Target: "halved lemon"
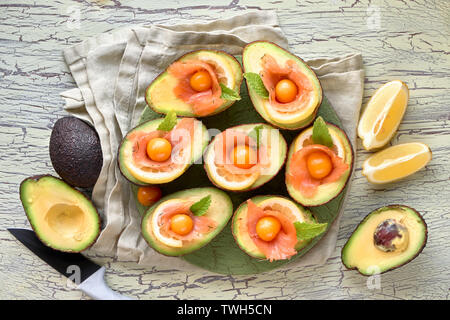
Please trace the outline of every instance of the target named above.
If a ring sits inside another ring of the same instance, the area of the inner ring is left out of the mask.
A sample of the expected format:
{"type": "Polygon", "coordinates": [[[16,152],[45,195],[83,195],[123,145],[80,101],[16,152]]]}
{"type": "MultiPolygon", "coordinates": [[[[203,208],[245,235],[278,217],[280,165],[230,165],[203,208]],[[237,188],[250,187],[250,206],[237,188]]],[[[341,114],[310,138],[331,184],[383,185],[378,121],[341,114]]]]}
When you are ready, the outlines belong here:
{"type": "Polygon", "coordinates": [[[391,139],[396,132],[406,110],[409,96],[409,90],[407,86],[403,81],[395,80],[385,84],[376,91],[369,101],[361,116],[358,127],[358,135],[362,140],[363,147],[367,150],[371,150],[380,148],[386,145],[391,139]]]}
{"type": "Polygon", "coordinates": [[[432,157],[432,153],[429,147],[423,143],[413,142],[392,146],[376,153],[369,157],[363,164],[362,174],[367,178],[369,182],[376,184],[381,184],[396,181],[406,177],[418,171],[428,164],[432,157]]]}

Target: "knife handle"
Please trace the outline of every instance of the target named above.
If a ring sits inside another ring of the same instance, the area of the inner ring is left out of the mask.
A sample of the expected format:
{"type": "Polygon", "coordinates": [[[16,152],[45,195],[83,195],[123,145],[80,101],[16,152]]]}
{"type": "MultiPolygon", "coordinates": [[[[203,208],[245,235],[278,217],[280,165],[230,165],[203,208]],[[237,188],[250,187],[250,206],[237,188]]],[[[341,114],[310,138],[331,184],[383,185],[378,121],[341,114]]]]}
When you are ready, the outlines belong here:
{"type": "Polygon", "coordinates": [[[94,273],[88,278],[79,285],[78,288],[88,295],[94,299],[99,300],[133,300],[132,298],[122,295],[110,289],[104,279],[105,269],[106,268],[102,267],[94,273]]]}

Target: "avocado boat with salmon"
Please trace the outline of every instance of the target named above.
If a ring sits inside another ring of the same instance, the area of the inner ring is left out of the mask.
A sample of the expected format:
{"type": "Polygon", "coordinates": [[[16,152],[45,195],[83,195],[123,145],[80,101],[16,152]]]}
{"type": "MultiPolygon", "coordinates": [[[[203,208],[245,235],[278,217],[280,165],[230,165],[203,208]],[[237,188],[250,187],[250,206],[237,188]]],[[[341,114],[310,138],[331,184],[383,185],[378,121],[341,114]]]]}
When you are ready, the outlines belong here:
{"type": "Polygon", "coordinates": [[[300,251],[314,238],[326,231],[328,223],[318,223],[311,212],[287,198],[279,196],[256,196],[248,200],[240,205],[233,215],[232,226],[232,232],[236,242],[241,249],[250,256],[254,258],[272,261],[290,259],[300,251]]]}
{"type": "Polygon", "coordinates": [[[170,256],[178,256],[190,253],[201,248],[214,239],[226,225],[233,213],[233,206],[230,198],[226,193],[218,189],[210,187],[194,188],[176,192],[170,195],[164,197],[147,210],[143,218],[141,226],[142,235],[150,246],[162,254],[170,256]]]}
{"type": "Polygon", "coordinates": [[[319,80],[314,72],[302,59],[273,43],[266,41],[256,41],[247,45],[243,51],[243,59],[244,75],[248,89],[249,95],[256,110],[264,119],[273,125],[283,129],[296,130],[306,127],[314,120],[323,97],[322,88],[319,80]]]}
{"type": "Polygon", "coordinates": [[[275,177],[285,163],[287,151],[287,145],[285,140],[278,129],[273,128],[270,124],[257,123],[241,125],[229,128],[215,137],[208,147],[205,156],[205,169],[209,178],[213,184],[222,189],[232,191],[246,191],[255,189],[263,185],[275,177]]]}
{"type": "Polygon", "coordinates": [[[309,207],[322,205],[330,201],[340,194],[345,187],[351,175],[353,164],[353,150],[350,142],[345,132],[334,125],[330,123],[326,123],[320,116],[315,121],[313,126],[304,130],[295,138],[290,147],[286,168],[286,174],[285,179],[288,192],[294,200],[303,205],[309,207]]]}
{"type": "Polygon", "coordinates": [[[232,56],[225,52],[216,50],[198,50],[186,54],[174,62],[151,83],[146,91],[146,102],[150,108],[159,113],[167,113],[172,110],[176,112],[179,116],[196,117],[202,117],[214,115],[223,111],[232,105],[235,101],[240,99],[239,94],[243,77],[241,67],[238,61],[232,56]]]}
{"type": "Polygon", "coordinates": [[[177,118],[176,112],[169,112],[166,117],[148,121],[138,126],[127,134],[119,147],[118,156],[119,167],[123,176],[131,182],[137,185],[142,186],[153,184],[161,184],[171,182],[183,174],[190,166],[194,162],[201,157],[209,141],[209,135],[206,127],[199,120],[192,118],[177,118]]]}

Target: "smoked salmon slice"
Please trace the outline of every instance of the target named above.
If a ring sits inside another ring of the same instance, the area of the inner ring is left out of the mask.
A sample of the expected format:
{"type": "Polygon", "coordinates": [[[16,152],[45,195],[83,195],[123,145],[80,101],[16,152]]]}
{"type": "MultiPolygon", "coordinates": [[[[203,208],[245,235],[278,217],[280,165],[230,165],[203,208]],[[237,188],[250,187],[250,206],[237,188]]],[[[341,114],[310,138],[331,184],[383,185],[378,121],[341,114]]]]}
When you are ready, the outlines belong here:
{"type": "Polygon", "coordinates": [[[270,166],[268,150],[264,145],[257,146],[256,141],[243,132],[232,129],[228,129],[218,136],[217,136],[214,144],[215,156],[215,164],[218,166],[222,166],[225,170],[231,174],[250,174],[259,173],[261,169],[261,166],[270,166]],[[257,158],[253,166],[247,169],[236,167],[233,162],[230,155],[233,149],[240,145],[246,145],[256,150],[257,150],[257,158]]]}
{"type": "Polygon", "coordinates": [[[169,66],[168,69],[169,74],[177,78],[178,82],[174,89],[174,93],[176,97],[191,105],[195,114],[199,116],[205,116],[212,113],[225,102],[221,97],[222,91],[214,67],[207,63],[199,60],[189,60],[187,61],[178,61],[169,66]],[[212,86],[209,90],[198,92],[192,89],[190,85],[190,77],[198,71],[207,71],[211,77],[212,81],[212,86]]]}
{"type": "Polygon", "coordinates": [[[185,151],[190,150],[194,133],[195,118],[182,118],[170,132],[160,131],[157,130],[150,132],[137,131],[130,134],[129,138],[133,144],[133,150],[132,155],[134,163],[142,168],[146,168],[154,170],[164,171],[168,171],[181,165],[184,165],[190,162],[190,152],[185,151]],[[157,137],[166,139],[172,144],[172,154],[170,158],[165,161],[161,162],[154,161],[149,158],[146,150],[148,142],[152,139],[157,137]]]}
{"type": "Polygon", "coordinates": [[[214,220],[205,216],[194,216],[190,210],[191,205],[195,202],[191,201],[181,201],[178,203],[169,205],[163,209],[163,213],[159,216],[158,221],[158,225],[160,229],[161,234],[178,240],[189,241],[201,237],[199,236],[209,232],[216,228],[217,224],[214,220]],[[170,227],[170,221],[172,217],[177,214],[185,214],[190,216],[193,221],[194,226],[192,231],[185,235],[180,235],[172,231],[170,227]]]}
{"type": "Polygon", "coordinates": [[[250,200],[247,200],[247,227],[249,235],[255,244],[264,254],[269,261],[288,259],[297,253],[295,247],[297,243],[297,239],[296,230],[294,226],[294,221],[292,217],[274,209],[266,210],[258,206],[250,200]],[[259,238],[256,231],[256,225],[261,218],[266,216],[272,216],[278,219],[281,224],[281,229],[275,238],[270,241],[265,241],[259,238]]]}
{"type": "Polygon", "coordinates": [[[268,54],[265,54],[262,59],[262,66],[263,68],[261,77],[265,87],[269,92],[269,100],[271,105],[276,111],[284,113],[292,113],[297,112],[307,105],[311,98],[311,96],[314,92],[313,86],[310,80],[299,68],[296,62],[292,60],[287,60],[284,66],[280,66],[277,62],[275,58],[268,54]],[[275,88],[278,82],[284,79],[288,79],[294,82],[298,89],[297,95],[293,101],[288,103],[279,103],[276,98],[275,88]]]}
{"type": "Polygon", "coordinates": [[[319,185],[337,181],[349,168],[349,165],[346,163],[329,148],[323,145],[316,144],[312,144],[303,147],[295,152],[292,156],[291,161],[290,169],[287,173],[288,182],[290,183],[306,197],[311,198],[315,196],[319,185]],[[309,173],[307,166],[307,156],[316,151],[321,151],[330,156],[333,168],[329,175],[322,179],[314,179],[309,173]]]}

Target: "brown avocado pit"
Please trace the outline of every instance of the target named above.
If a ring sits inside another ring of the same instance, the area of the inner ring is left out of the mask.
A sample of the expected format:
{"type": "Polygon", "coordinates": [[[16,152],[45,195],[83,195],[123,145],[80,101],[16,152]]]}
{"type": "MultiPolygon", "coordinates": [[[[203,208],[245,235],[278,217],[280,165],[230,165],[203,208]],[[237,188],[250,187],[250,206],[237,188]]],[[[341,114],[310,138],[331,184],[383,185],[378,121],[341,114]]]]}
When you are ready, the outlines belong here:
{"type": "Polygon", "coordinates": [[[402,224],[393,219],[388,219],[380,223],[375,230],[374,235],[374,243],[377,248],[385,252],[401,251],[405,251],[408,247],[409,237],[408,229],[402,224]]]}

